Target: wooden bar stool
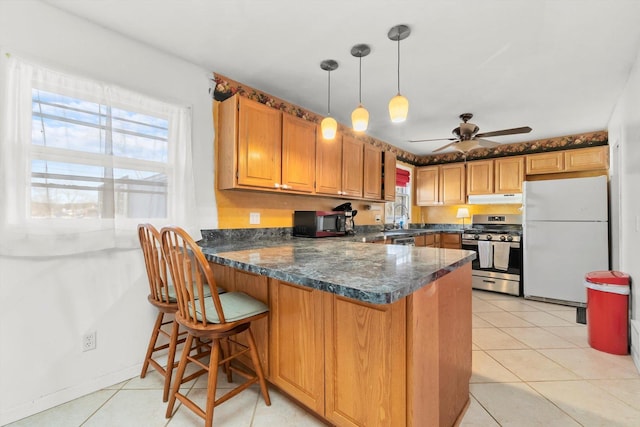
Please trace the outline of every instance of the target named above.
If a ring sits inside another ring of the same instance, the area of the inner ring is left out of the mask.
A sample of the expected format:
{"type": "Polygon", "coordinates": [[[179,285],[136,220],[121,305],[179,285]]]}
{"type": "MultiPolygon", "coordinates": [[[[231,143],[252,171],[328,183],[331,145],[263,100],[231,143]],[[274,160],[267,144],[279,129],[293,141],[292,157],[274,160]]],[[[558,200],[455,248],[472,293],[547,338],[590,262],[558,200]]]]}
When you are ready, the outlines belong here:
{"type": "Polygon", "coordinates": [[[160,234],[152,224],[139,224],[138,229],[138,235],[141,247],[143,251],[150,291],[148,301],[157,308],[158,312],[149,342],[140,377],[144,379],[150,364],[164,377],[163,402],[168,400],[169,391],[173,368],[177,365],[175,361],[176,348],[178,344],[184,342],[185,338],[178,339],[179,335],[183,335],[187,332],[179,333],[179,326],[175,319],[164,321],[165,314],[174,315],[178,310],[178,306],[174,288],[169,282],[167,266],[163,255],[160,238],[160,234]],[[155,352],[168,349],[167,363],[166,368],[153,358],[155,352]],[[168,344],[157,345],[158,339],[161,334],[169,339],[168,344]],[[170,332],[166,331],[163,327],[171,324],[170,332]]]}
{"type": "Polygon", "coordinates": [[[214,408],[257,382],[259,383],[262,395],[267,405],[271,403],[253,335],[250,328],[251,322],[268,316],[268,308],[265,304],[241,292],[213,293],[208,297],[201,297],[207,287],[215,288],[216,284],[211,268],[200,248],[186,232],[178,227],[166,227],[161,230],[162,244],[175,286],[178,303],[178,311],[175,315],[176,320],[187,332],[186,342],[171,391],[166,416],[171,418],[176,399],[204,419],[206,427],[212,427],[214,408]],[[180,385],[204,373],[208,374],[206,407],[202,409],[186,396],[180,393],[180,385]],[[232,372],[236,372],[248,380],[216,400],[218,366],[224,366],[228,381],[232,382],[232,372]],[[192,355],[190,348],[193,340],[198,338],[211,340],[210,352],[192,355]],[[250,355],[255,375],[237,365],[229,363],[234,359],[246,353],[250,355]],[[202,369],[184,379],[185,368],[191,362],[202,369]],[[245,333],[248,345],[241,344],[233,338],[240,333],[245,333]],[[209,355],[208,365],[200,360],[209,355]]]}

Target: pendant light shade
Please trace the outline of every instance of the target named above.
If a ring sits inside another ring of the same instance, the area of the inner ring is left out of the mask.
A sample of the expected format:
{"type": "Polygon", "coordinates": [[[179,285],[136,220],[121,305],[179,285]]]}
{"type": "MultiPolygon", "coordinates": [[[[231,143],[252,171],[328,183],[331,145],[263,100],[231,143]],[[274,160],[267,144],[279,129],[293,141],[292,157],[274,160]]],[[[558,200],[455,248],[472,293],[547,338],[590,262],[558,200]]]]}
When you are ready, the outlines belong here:
{"type": "Polygon", "coordinates": [[[392,123],[400,123],[405,121],[408,115],[409,103],[407,98],[399,93],[391,99],[389,103],[389,112],[392,123]]]}
{"type": "Polygon", "coordinates": [[[359,59],[359,105],[352,113],[352,126],[355,131],[364,131],[368,128],[369,115],[368,111],[363,107],[361,98],[362,80],[362,57],[367,56],[371,51],[369,46],[365,44],[360,44],[354,46],[351,50],[351,54],[359,59]]]}
{"type": "Polygon", "coordinates": [[[397,95],[392,98],[389,103],[389,112],[392,123],[400,123],[406,120],[408,113],[409,104],[408,99],[400,94],[400,40],[407,38],[410,34],[410,28],[405,25],[397,25],[390,29],[387,36],[393,41],[397,41],[397,95]]]}
{"type": "Polygon", "coordinates": [[[353,111],[351,116],[353,129],[356,131],[364,131],[368,128],[369,114],[368,112],[361,104],[353,111]]]}
{"type": "Polygon", "coordinates": [[[337,121],[333,118],[328,116],[323,119],[321,123],[321,131],[324,139],[331,140],[335,138],[337,131],[337,121]]]}
{"type": "Polygon", "coordinates": [[[332,71],[338,68],[338,63],[334,60],[323,60],[320,65],[323,70],[328,71],[328,109],[327,116],[321,122],[321,131],[324,139],[331,140],[335,138],[337,131],[337,121],[330,116],[331,83],[330,77],[331,71],[332,71]]]}

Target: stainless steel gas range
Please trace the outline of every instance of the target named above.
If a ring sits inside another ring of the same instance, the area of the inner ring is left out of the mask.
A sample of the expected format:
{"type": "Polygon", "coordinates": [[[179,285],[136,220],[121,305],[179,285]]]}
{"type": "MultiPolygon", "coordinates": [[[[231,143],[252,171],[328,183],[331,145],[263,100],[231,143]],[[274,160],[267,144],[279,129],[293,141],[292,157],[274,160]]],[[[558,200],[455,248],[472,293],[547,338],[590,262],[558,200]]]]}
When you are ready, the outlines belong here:
{"type": "Polygon", "coordinates": [[[519,296],[523,295],[522,276],[523,253],[522,248],[522,215],[512,214],[499,214],[481,215],[475,214],[472,218],[471,228],[464,230],[462,237],[462,249],[477,251],[477,256],[472,265],[472,288],[486,290],[519,296]]]}

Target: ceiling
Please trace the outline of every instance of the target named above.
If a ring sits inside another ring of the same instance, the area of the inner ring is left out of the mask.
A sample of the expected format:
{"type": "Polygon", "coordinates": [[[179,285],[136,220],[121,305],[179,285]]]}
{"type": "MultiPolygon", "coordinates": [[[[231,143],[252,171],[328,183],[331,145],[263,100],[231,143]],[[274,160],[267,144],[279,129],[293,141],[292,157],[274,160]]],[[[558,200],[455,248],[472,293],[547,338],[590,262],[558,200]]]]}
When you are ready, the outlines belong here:
{"type": "Polygon", "coordinates": [[[341,123],[350,126],[350,113],[358,104],[358,60],[349,53],[354,44],[367,43],[372,53],[362,59],[362,101],[370,114],[368,134],[417,155],[427,154],[448,142],[408,143],[409,139],[450,138],[461,113],[472,112],[481,133],[526,125],[534,129],[528,134],[487,138],[500,143],[513,143],[605,129],[640,50],[640,0],[305,0],[187,0],[103,0],[99,1],[43,0],[49,4],[248,85],[323,115],[327,112],[327,72],[319,68],[322,59],[338,60],[339,68],[331,73],[331,114],[341,123]],[[390,123],[386,104],[397,91],[397,43],[387,37],[388,30],[399,23],[411,27],[411,35],[401,42],[400,90],[410,101],[409,117],[403,124],[390,123]]]}

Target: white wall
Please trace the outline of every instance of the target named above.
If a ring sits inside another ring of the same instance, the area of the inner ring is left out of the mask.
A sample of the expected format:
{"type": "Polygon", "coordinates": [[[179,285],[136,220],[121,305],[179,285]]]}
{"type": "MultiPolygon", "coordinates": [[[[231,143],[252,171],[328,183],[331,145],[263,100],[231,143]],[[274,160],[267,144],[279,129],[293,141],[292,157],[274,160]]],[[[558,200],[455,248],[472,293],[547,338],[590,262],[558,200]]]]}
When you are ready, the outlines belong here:
{"type": "MultiPolygon", "coordinates": [[[[44,259],[0,258],[0,425],[13,421],[139,374],[155,312],[146,299],[148,291],[141,252],[135,251],[102,251],[71,257],[55,257],[44,259]],[[97,350],[81,353],[81,336],[89,330],[97,330],[97,350]]],[[[165,101],[193,107],[193,166],[198,185],[197,199],[202,228],[217,228],[217,221],[213,185],[213,129],[208,78],[211,72],[128,39],[36,1],[0,1],[0,48],[72,73],[116,84],[165,101]]]]}
{"type": "Polygon", "coordinates": [[[640,371],[640,197],[638,197],[640,186],[640,51],[628,82],[616,106],[609,124],[609,139],[611,144],[612,166],[611,172],[612,198],[612,245],[616,246],[612,252],[613,256],[612,262],[613,268],[630,274],[632,282],[631,317],[631,341],[632,353],[636,366],[640,371]]]}

